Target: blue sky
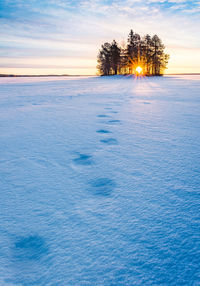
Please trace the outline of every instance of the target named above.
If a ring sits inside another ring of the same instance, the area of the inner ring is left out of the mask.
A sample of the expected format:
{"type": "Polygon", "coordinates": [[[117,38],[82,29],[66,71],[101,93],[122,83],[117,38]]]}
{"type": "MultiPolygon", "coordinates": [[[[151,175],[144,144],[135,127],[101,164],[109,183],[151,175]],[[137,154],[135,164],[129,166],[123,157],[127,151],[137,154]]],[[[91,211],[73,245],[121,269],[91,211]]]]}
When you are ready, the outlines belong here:
{"type": "Polygon", "coordinates": [[[59,74],[65,73],[72,74],[96,74],[96,58],[100,45],[107,41],[111,41],[115,38],[119,43],[126,41],[128,33],[132,29],[142,35],[148,33],[152,35],[157,34],[161,37],[166,47],[166,51],[171,55],[168,72],[200,72],[200,0],[189,1],[179,0],[114,0],[80,0],[76,1],[68,0],[44,0],[40,1],[34,0],[0,0],[0,73],[35,74],[50,74],[54,73],[59,74]]]}

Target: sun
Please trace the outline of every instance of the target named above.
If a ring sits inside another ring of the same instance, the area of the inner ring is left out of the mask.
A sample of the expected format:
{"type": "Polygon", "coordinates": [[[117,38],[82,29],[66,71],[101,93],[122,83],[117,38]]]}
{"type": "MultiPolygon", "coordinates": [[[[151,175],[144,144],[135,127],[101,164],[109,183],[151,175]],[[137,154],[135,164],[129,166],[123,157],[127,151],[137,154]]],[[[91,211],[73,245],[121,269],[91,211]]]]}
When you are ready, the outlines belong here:
{"type": "Polygon", "coordinates": [[[143,69],[139,66],[137,66],[136,70],[137,74],[141,74],[142,70],[143,69]]]}

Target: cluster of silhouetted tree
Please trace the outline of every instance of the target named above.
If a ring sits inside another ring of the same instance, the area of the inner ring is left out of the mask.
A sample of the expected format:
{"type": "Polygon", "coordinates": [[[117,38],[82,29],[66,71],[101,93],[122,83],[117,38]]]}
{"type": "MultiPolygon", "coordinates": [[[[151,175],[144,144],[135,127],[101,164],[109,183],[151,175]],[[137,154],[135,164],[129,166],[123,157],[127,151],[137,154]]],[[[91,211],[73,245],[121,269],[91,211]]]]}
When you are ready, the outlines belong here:
{"type": "Polygon", "coordinates": [[[118,44],[114,39],[112,43],[104,43],[99,51],[98,57],[97,59],[98,63],[97,67],[100,75],[127,74],[131,74],[136,73],[136,69],[139,65],[142,69],[142,73],[146,75],[162,75],[167,66],[168,61],[169,57],[164,51],[165,47],[162,43],[161,39],[156,35],[152,37],[148,34],[143,37],[136,33],[131,30],[128,36],[127,44],[122,44],[121,48],[118,44]]]}

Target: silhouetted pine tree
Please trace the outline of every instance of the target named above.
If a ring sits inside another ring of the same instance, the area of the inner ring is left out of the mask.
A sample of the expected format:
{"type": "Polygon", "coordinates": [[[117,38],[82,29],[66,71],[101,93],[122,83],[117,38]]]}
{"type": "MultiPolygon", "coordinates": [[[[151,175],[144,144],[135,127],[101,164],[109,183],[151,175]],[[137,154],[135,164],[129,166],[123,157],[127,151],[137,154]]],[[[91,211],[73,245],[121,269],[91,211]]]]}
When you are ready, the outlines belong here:
{"type": "Polygon", "coordinates": [[[101,46],[101,50],[99,51],[98,58],[98,64],[97,68],[98,68],[101,75],[110,75],[111,65],[111,45],[109,43],[105,43],[101,46]]]}
{"type": "Polygon", "coordinates": [[[121,50],[118,46],[117,42],[114,39],[113,42],[112,42],[110,51],[111,63],[112,72],[116,75],[120,69],[121,54],[121,50]]]}
{"type": "Polygon", "coordinates": [[[129,73],[132,74],[135,67],[139,65],[140,63],[140,55],[141,39],[139,34],[135,34],[132,29],[128,36],[128,38],[127,43],[128,41],[127,48],[127,52],[129,67],[129,73]]]}
{"type": "Polygon", "coordinates": [[[143,54],[145,70],[145,74],[150,75],[151,73],[152,57],[153,52],[152,49],[152,44],[150,35],[146,34],[148,35],[144,36],[143,43],[143,54]]]}
{"type": "Polygon", "coordinates": [[[135,56],[134,40],[134,34],[133,30],[131,30],[128,36],[127,42],[128,42],[127,47],[127,51],[128,65],[130,75],[132,73],[132,69],[133,61],[136,55],[135,56]]]}
{"type": "Polygon", "coordinates": [[[120,74],[128,74],[129,72],[129,66],[128,68],[129,63],[127,50],[127,46],[125,42],[123,40],[121,47],[121,54],[120,69],[120,74]]]}
{"type": "Polygon", "coordinates": [[[160,74],[161,60],[162,55],[164,48],[164,46],[161,41],[157,35],[154,35],[152,38],[152,48],[153,52],[152,59],[152,74],[154,75],[158,75],[160,74]]]}

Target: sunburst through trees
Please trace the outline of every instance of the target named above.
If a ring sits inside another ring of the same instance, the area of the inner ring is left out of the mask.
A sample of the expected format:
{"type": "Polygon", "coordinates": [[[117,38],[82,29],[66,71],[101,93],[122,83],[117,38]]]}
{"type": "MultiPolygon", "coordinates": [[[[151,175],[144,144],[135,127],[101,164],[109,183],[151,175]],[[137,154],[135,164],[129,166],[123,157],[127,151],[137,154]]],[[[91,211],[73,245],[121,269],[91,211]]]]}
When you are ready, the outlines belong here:
{"type": "Polygon", "coordinates": [[[131,30],[128,36],[127,43],[122,45],[121,48],[118,44],[114,39],[112,43],[105,43],[102,45],[97,58],[98,63],[97,67],[100,75],[128,74],[145,75],[151,76],[152,75],[162,75],[167,66],[169,55],[164,52],[165,48],[160,38],[156,34],[152,37],[148,34],[143,37],[136,33],[131,30]]]}

